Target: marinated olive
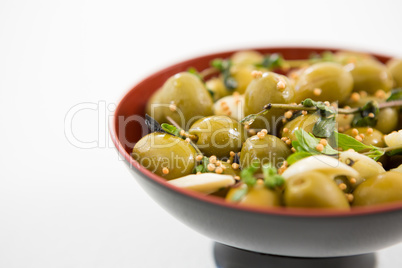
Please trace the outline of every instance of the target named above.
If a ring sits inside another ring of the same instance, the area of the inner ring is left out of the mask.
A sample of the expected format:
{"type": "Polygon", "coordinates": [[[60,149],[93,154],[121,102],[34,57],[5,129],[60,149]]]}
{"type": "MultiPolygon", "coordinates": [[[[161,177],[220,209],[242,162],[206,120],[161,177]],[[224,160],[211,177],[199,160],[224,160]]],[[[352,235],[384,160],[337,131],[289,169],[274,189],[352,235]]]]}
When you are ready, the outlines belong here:
{"type": "Polygon", "coordinates": [[[374,128],[366,127],[359,127],[357,128],[352,128],[345,131],[344,134],[351,136],[362,142],[364,144],[369,145],[373,145],[379,147],[384,147],[385,145],[383,138],[384,135],[381,132],[374,128]]]}
{"type": "Polygon", "coordinates": [[[264,56],[260,53],[256,51],[241,51],[234,53],[231,58],[232,64],[236,66],[237,65],[253,65],[257,64],[262,63],[264,56]]]}
{"type": "Polygon", "coordinates": [[[384,108],[386,109],[381,109],[378,115],[377,116],[377,123],[375,127],[376,129],[385,134],[387,134],[397,129],[398,121],[399,114],[398,113],[398,109],[392,108],[384,108]]]}
{"type": "Polygon", "coordinates": [[[212,116],[200,119],[193,124],[189,130],[189,133],[197,136],[199,138],[196,142],[197,147],[207,156],[214,155],[219,158],[229,156],[230,152],[232,151],[236,152],[240,150],[247,134],[242,125],[235,120],[226,116],[212,116]]]}
{"type": "MultiPolygon", "coordinates": [[[[245,116],[252,114],[255,114],[261,111],[266,104],[271,103],[292,103],[294,96],[294,89],[289,79],[285,76],[270,72],[266,72],[260,77],[254,79],[249,85],[245,93],[245,103],[244,110],[245,116]]],[[[279,109],[270,109],[268,113],[256,119],[251,127],[263,129],[266,128],[270,130],[269,126],[275,127],[281,120],[285,110],[279,109]]]]}
{"type": "Polygon", "coordinates": [[[235,80],[237,82],[237,86],[235,90],[241,94],[243,94],[246,90],[248,86],[253,79],[252,72],[255,68],[251,66],[233,66],[231,70],[231,75],[235,80]]]}
{"type": "Polygon", "coordinates": [[[238,166],[233,166],[232,164],[225,162],[223,162],[222,160],[221,165],[225,166],[224,167],[222,175],[223,174],[235,176],[239,176],[240,174],[240,170],[238,166]],[[236,168],[233,168],[234,167],[236,168]]]}
{"type": "Polygon", "coordinates": [[[284,202],[287,207],[293,207],[327,208],[342,209],[349,209],[349,204],[345,195],[335,182],[329,176],[324,173],[316,171],[311,171],[301,174],[297,174],[287,179],[284,194],[284,202]]]}
{"type": "Polygon", "coordinates": [[[213,103],[212,98],[199,78],[192,74],[187,72],[183,72],[170,77],[163,86],[160,93],[158,93],[158,98],[154,101],[159,101],[159,103],[153,103],[149,104],[151,116],[155,118],[164,118],[158,123],[168,122],[167,117],[169,116],[180,125],[183,129],[187,129],[193,122],[201,117],[208,116],[213,114],[213,103]]]}
{"type": "Polygon", "coordinates": [[[394,80],[394,87],[402,87],[402,59],[393,59],[388,62],[387,63],[387,67],[392,76],[394,80]]]}
{"type": "Polygon", "coordinates": [[[163,113],[163,111],[160,106],[161,100],[160,102],[161,91],[162,93],[161,89],[158,89],[151,97],[148,102],[146,108],[146,113],[154,118],[156,121],[161,123],[165,121],[165,117],[163,113]]]}
{"type": "Polygon", "coordinates": [[[351,74],[345,70],[341,64],[330,62],[323,62],[314,64],[307,68],[295,81],[295,102],[299,103],[306,98],[310,98],[317,101],[327,101],[332,102],[336,101],[343,102],[348,98],[352,90],[353,84],[353,79],[351,74]]]}
{"type": "Polygon", "coordinates": [[[354,199],[353,206],[362,206],[380,204],[397,201],[402,201],[402,175],[398,172],[390,171],[385,173],[379,174],[369,178],[364,182],[359,185],[354,192],[354,199]]]}
{"type": "Polygon", "coordinates": [[[339,133],[340,132],[344,132],[345,130],[349,129],[354,118],[354,115],[352,114],[337,114],[336,117],[336,121],[339,133]]]}
{"type": "Polygon", "coordinates": [[[169,134],[155,132],[145,136],[134,145],[132,156],[136,160],[144,167],[152,172],[169,180],[187,175],[192,173],[196,162],[195,158],[196,154],[195,150],[191,145],[180,138],[169,134]]]}
{"type": "Polygon", "coordinates": [[[243,118],[244,118],[244,97],[245,96],[234,93],[233,95],[227,96],[218,100],[214,105],[214,111],[215,115],[225,115],[239,121],[243,118]]]}
{"type": "Polygon", "coordinates": [[[262,134],[253,136],[247,139],[242,148],[240,156],[240,164],[242,168],[246,168],[252,164],[254,160],[259,160],[261,164],[269,163],[275,167],[279,168],[291,153],[289,148],[282,140],[275,136],[262,134]]]}
{"type": "Polygon", "coordinates": [[[350,63],[345,66],[345,69],[349,71],[353,77],[353,91],[365,91],[370,94],[374,94],[377,90],[381,89],[386,92],[390,91],[393,85],[393,79],[391,73],[387,69],[385,65],[380,62],[375,60],[370,59],[368,60],[361,60],[354,63],[350,63]]]}
{"type": "Polygon", "coordinates": [[[318,121],[319,115],[315,114],[307,114],[305,115],[301,115],[299,116],[287,123],[285,125],[282,132],[282,137],[286,137],[290,139],[292,141],[297,140],[295,133],[297,130],[302,129],[307,132],[311,133],[314,126],[317,121],[318,121]]]}
{"type": "Polygon", "coordinates": [[[271,190],[264,186],[263,180],[258,180],[256,184],[250,187],[245,184],[230,189],[226,197],[226,202],[236,202],[240,205],[246,205],[258,207],[267,207],[280,206],[280,196],[278,192],[271,190]],[[239,191],[243,191],[247,188],[247,192],[238,202],[235,198],[239,191]]]}
{"type": "Polygon", "coordinates": [[[352,51],[339,51],[334,54],[334,60],[344,65],[351,63],[355,63],[355,62],[363,60],[376,60],[374,57],[369,54],[365,53],[358,52],[352,51]]]}
{"type": "Polygon", "coordinates": [[[206,87],[213,92],[213,98],[215,101],[231,94],[231,91],[227,89],[226,88],[223,81],[222,77],[215,77],[206,81],[206,87]]]}

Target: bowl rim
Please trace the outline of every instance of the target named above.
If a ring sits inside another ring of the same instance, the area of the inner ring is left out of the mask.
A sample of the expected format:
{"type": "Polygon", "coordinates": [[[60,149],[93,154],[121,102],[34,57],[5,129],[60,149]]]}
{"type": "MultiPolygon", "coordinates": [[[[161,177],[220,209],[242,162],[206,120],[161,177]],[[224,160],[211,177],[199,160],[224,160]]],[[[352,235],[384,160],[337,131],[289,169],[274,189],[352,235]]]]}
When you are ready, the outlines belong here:
{"type": "MultiPolygon", "coordinates": [[[[402,209],[402,201],[376,205],[372,205],[365,207],[353,207],[349,210],[343,210],[319,208],[301,208],[273,207],[263,208],[248,206],[241,206],[234,203],[225,202],[223,198],[202,194],[197,192],[180,188],[168,183],[165,179],[153,173],[142,166],[127,153],[117,136],[116,128],[118,123],[118,114],[122,105],[131,94],[141,85],[159,76],[170,69],[173,69],[191,62],[200,60],[207,57],[218,57],[223,54],[230,54],[238,51],[247,50],[254,50],[297,49],[326,50],[332,51],[345,50],[344,48],[316,47],[304,46],[273,46],[275,47],[265,46],[267,47],[247,48],[243,48],[227,50],[201,55],[166,66],[140,80],[129,90],[125,92],[119,101],[109,123],[109,133],[114,144],[118,152],[124,159],[131,168],[134,168],[137,174],[147,179],[178,194],[206,203],[219,206],[225,208],[247,212],[268,215],[273,215],[295,217],[313,217],[317,218],[340,217],[349,217],[367,215],[371,215],[396,211],[402,209]]],[[[385,58],[393,58],[388,55],[366,52],[376,57],[385,58]]]]}

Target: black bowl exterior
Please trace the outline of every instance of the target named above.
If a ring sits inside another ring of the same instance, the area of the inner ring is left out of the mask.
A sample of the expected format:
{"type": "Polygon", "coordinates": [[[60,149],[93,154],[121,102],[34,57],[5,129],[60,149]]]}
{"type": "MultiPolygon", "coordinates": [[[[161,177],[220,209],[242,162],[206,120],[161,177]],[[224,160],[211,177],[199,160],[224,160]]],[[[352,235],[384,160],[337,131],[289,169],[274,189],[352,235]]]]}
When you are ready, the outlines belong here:
{"type": "Polygon", "coordinates": [[[355,255],[369,253],[396,244],[402,240],[402,211],[391,211],[378,214],[371,214],[352,216],[329,217],[293,216],[250,212],[246,210],[236,209],[205,202],[177,192],[150,179],[126,161],[126,162],[134,176],[147,193],[166,210],[182,222],[200,233],[220,243],[239,248],[262,253],[286,256],[303,257],[331,257],[355,255]]]}

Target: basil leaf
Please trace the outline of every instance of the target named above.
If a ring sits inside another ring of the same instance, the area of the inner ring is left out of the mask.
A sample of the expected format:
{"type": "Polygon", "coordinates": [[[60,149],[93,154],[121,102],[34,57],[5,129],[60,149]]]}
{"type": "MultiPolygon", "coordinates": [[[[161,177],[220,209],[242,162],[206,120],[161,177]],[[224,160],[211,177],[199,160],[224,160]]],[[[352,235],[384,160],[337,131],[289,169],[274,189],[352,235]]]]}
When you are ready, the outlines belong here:
{"type": "Polygon", "coordinates": [[[314,126],[312,130],[312,132],[316,137],[327,138],[331,136],[334,132],[336,127],[336,121],[334,116],[330,117],[326,117],[320,116],[314,126]]]}
{"type": "Polygon", "coordinates": [[[262,170],[264,178],[264,182],[265,186],[271,189],[275,189],[283,186],[285,182],[284,178],[280,175],[277,173],[277,169],[269,164],[266,164],[262,166],[262,170]]]}
{"type": "Polygon", "coordinates": [[[251,165],[241,171],[240,176],[243,182],[247,184],[248,186],[252,186],[255,185],[256,181],[256,179],[254,176],[255,172],[260,168],[260,164],[259,160],[254,160],[251,164],[251,165]]]}
{"type": "Polygon", "coordinates": [[[203,78],[202,77],[198,71],[193,67],[191,67],[187,69],[187,73],[188,72],[195,75],[196,76],[203,82],[204,82],[203,78]]]}
{"type": "Polygon", "coordinates": [[[341,148],[345,151],[349,149],[352,149],[358,152],[369,149],[372,149],[372,146],[365,145],[354,138],[348,135],[336,132],[335,134],[337,138],[337,146],[341,148]]]}
{"type": "Polygon", "coordinates": [[[181,137],[180,134],[180,129],[179,129],[172,125],[165,123],[164,122],[161,126],[164,131],[172,135],[176,136],[181,137]]]}
{"type": "Polygon", "coordinates": [[[298,161],[302,159],[313,155],[312,153],[303,151],[299,151],[301,152],[296,152],[292,154],[288,157],[286,161],[287,161],[289,165],[291,165],[298,161]]]}
{"type": "Polygon", "coordinates": [[[402,149],[397,149],[387,152],[387,155],[391,156],[396,155],[401,155],[402,153],[402,149]]]}
{"type": "Polygon", "coordinates": [[[232,64],[230,60],[216,59],[215,59],[211,62],[211,66],[217,69],[222,73],[223,77],[224,84],[227,90],[232,91],[238,87],[238,83],[237,82],[231,75],[230,69],[232,64]]]}
{"type": "Polygon", "coordinates": [[[372,150],[370,151],[366,154],[365,155],[371,158],[376,161],[380,159],[384,154],[384,151],[378,150],[372,150]]]}
{"type": "Polygon", "coordinates": [[[391,94],[386,101],[387,102],[398,100],[402,100],[402,88],[396,88],[391,91],[391,94]]]}
{"type": "Polygon", "coordinates": [[[270,70],[276,69],[282,67],[284,63],[284,60],[281,54],[275,53],[271,54],[266,54],[261,64],[256,64],[257,67],[264,67],[270,70]]]}
{"type": "Polygon", "coordinates": [[[205,156],[204,156],[200,162],[202,163],[198,165],[194,168],[193,173],[202,172],[200,173],[205,173],[209,172],[208,167],[209,162],[209,158],[205,156]]]}
{"type": "MultiPolygon", "coordinates": [[[[313,154],[320,154],[335,155],[339,153],[338,151],[334,149],[328,144],[324,147],[323,151],[319,152],[316,148],[320,141],[320,139],[315,138],[312,134],[308,133],[302,129],[300,129],[295,131],[295,134],[298,142],[299,143],[295,145],[302,147],[303,151],[312,153],[313,154]]],[[[297,150],[296,146],[295,149],[297,150]]]]}
{"type": "Polygon", "coordinates": [[[237,190],[236,191],[233,195],[231,199],[231,201],[235,202],[239,202],[247,193],[248,191],[248,187],[243,187],[245,188],[241,188],[237,190]]]}
{"type": "Polygon", "coordinates": [[[150,133],[157,132],[165,133],[165,132],[162,128],[160,124],[153,118],[147,114],[145,116],[145,123],[147,126],[150,132],[150,133]]]}
{"type": "Polygon", "coordinates": [[[308,98],[304,100],[300,103],[305,107],[315,107],[322,112],[325,112],[329,114],[327,115],[331,115],[336,113],[333,107],[331,106],[327,106],[324,102],[318,101],[317,102],[312,100],[313,99],[308,98]]]}
{"type": "Polygon", "coordinates": [[[359,113],[356,113],[352,121],[351,125],[354,127],[364,127],[369,126],[374,127],[377,123],[377,116],[379,112],[378,104],[377,103],[373,101],[369,101],[361,108],[359,113]],[[374,117],[369,117],[370,113],[374,115],[374,117]]]}

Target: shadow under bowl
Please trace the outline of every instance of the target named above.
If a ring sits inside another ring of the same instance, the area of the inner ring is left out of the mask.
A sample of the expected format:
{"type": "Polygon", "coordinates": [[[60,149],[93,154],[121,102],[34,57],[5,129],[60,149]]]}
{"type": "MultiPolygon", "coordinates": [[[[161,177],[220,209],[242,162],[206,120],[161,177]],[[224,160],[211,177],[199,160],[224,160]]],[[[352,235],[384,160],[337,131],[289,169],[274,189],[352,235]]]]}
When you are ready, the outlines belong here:
{"type": "MultiPolygon", "coordinates": [[[[166,210],[185,224],[202,234],[220,243],[245,250],[268,254],[298,257],[329,257],[346,256],[370,253],[398,243],[402,241],[402,202],[385,205],[357,208],[345,212],[323,209],[268,208],[262,209],[247,207],[243,207],[227,203],[223,199],[212,196],[206,196],[190,191],[177,188],[169,184],[162,178],[147,170],[132,158],[130,154],[135,144],[143,135],[147,134],[147,128],[144,121],[144,113],[146,104],[151,95],[171,76],[179,72],[185,71],[190,67],[202,70],[208,67],[211,60],[217,58],[226,58],[237,51],[226,51],[226,52],[211,54],[191,59],[171,66],[151,75],[140,82],[125,95],[117,106],[110,128],[111,137],[117,149],[132,173],[144,190],[166,210]]],[[[337,51],[337,49],[325,48],[289,47],[273,47],[254,49],[262,53],[280,53],[287,59],[307,59],[312,52],[321,53],[325,51],[337,51]]],[[[375,55],[381,62],[386,62],[390,57],[379,55],[375,55]]]]}

